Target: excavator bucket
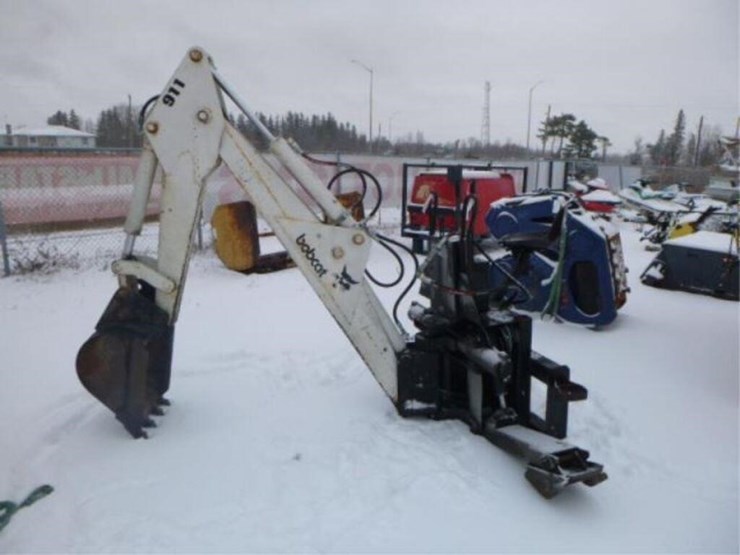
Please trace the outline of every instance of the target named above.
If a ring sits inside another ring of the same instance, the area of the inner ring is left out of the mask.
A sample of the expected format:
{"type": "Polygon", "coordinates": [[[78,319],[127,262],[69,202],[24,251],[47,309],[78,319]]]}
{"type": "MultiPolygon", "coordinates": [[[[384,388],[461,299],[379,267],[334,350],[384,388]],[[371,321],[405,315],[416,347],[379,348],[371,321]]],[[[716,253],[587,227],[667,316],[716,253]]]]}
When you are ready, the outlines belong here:
{"type": "Polygon", "coordinates": [[[143,428],[155,426],[151,416],[162,414],[161,405],[169,404],[163,396],[169,386],[174,327],[168,324],[168,314],[153,303],[153,290],[147,285],[143,287],[122,287],[117,290],[98,323],[95,332],[80,348],[76,361],[77,374],[84,387],[95,397],[113,412],[129,433],[136,438],[148,436],[143,428]]]}

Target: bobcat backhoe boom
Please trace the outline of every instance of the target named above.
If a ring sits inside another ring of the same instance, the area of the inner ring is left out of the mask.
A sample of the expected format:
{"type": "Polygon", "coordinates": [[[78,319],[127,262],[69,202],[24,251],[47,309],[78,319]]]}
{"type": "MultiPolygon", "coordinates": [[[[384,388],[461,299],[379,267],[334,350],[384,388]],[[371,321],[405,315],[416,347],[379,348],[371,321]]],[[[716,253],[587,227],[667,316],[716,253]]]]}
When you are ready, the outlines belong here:
{"type": "Polygon", "coordinates": [[[175,323],[178,317],[197,222],[207,178],[222,162],[228,167],[370,369],[375,378],[402,415],[462,419],[477,433],[528,460],[527,478],[546,498],[556,494],[566,485],[580,481],[593,486],[606,478],[601,465],[588,461],[588,452],[561,441],[566,431],[568,401],[586,398],[585,389],[569,381],[569,370],[531,351],[530,319],[489,310],[485,294],[450,292],[472,287],[479,276],[474,264],[464,256],[464,241],[448,240],[425,271],[426,296],[433,302],[430,309],[414,303],[409,314],[421,331],[413,338],[405,337],[384,309],[364,275],[373,236],[364,223],[355,221],[285,139],[273,137],[219,74],[203,49],[191,48],[147,116],[144,126],[145,142],[125,229],[127,235],[122,258],[112,264],[120,284],[89,340],[78,351],[77,373],[84,386],[111,410],[134,437],[147,436],[143,428],[154,425],[149,415],[161,413],[169,383],[175,323]],[[225,118],[224,93],[247,115],[269,141],[271,154],[320,207],[321,215],[306,204],[289,183],[225,118]],[[141,231],[157,165],[163,169],[158,256],[154,259],[134,255],[135,240],[141,231]],[[539,420],[529,409],[530,377],[545,381],[549,387],[547,417],[539,420]]]}

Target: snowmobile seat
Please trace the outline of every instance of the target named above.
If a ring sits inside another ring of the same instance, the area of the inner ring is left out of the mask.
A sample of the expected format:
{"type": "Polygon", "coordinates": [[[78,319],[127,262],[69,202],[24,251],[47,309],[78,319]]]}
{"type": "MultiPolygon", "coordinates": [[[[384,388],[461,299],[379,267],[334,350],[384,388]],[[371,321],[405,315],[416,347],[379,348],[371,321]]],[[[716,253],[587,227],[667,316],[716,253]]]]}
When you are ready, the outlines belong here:
{"type": "Polygon", "coordinates": [[[549,231],[543,232],[530,232],[510,233],[500,238],[499,241],[504,247],[514,250],[546,250],[552,243],[552,237],[549,231]]]}

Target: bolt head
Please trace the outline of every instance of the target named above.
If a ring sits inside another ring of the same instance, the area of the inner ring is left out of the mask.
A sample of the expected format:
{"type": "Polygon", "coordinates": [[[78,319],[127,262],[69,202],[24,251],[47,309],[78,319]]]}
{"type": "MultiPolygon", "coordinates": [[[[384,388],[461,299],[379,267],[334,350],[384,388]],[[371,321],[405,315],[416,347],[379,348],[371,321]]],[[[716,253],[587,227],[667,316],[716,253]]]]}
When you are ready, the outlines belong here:
{"type": "Polygon", "coordinates": [[[146,131],[151,134],[156,134],[158,131],[158,124],[155,122],[148,122],[146,126],[146,131]]]}
{"type": "Polygon", "coordinates": [[[353,237],[352,240],[354,244],[359,246],[360,245],[364,244],[365,240],[365,239],[364,235],[360,233],[356,233],[353,237]]]}
{"type": "Polygon", "coordinates": [[[332,248],[331,255],[332,253],[333,258],[337,259],[341,259],[344,255],[344,250],[341,246],[337,246],[332,248]]]}
{"type": "Polygon", "coordinates": [[[204,109],[200,110],[197,114],[197,118],[200,122],[205,123],[207,123],[210,119],[210,115],[208,111],[204,109]]]}
{"type": "Polygon", "coordinates": [[[203,52],[200,50],[195,48],[190,50],[189,55],[190,59],[194,62],[198,63],[199,62],[203,59],[203,52]]]}

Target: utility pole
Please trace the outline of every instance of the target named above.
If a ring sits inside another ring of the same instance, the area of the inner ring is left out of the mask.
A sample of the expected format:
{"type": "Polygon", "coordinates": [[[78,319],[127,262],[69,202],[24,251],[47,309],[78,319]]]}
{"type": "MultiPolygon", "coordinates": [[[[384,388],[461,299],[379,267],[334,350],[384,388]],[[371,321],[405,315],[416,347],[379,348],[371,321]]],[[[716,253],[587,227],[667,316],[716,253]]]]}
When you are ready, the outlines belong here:
{"type": "MultiPolygon", "coordinates": [[[[546,148],[547,136],[544,132],[544,130],[543,129],[542,146],[542,157],[544,157],[546,148]]],[[[550,119],[551,111],[551,106],[549,103],[548,106],[546,114],[546,120],[545,118],[546,126],[550,119]]]]}
{"type": "Polygon", "coordinates": [[[696,145],[695,146],[694,161],[693,166],[697,166],[699,161],[701,141],[701,137],[703,125],[703,114],[700,118],[700,120],[698,128],[696,145]]]}
{"type": "Polygon", "coordinates": [[[540,80],[530,87],[529,92],[528,111],[527,134],[526,147],[527,151],[527,155],[529,155],[530,141],[531,117],[532,101],[532,96],[533,92],[536,87],[545,81],[540,80]]]}
{"type": "Polygon", "coordinates": [[[490,97],[491,85],[489,81],[486,81],[484,85],[484,101],[482,118],[481,137],[481,144],[485,147],[490,145],[490,97]]]}

